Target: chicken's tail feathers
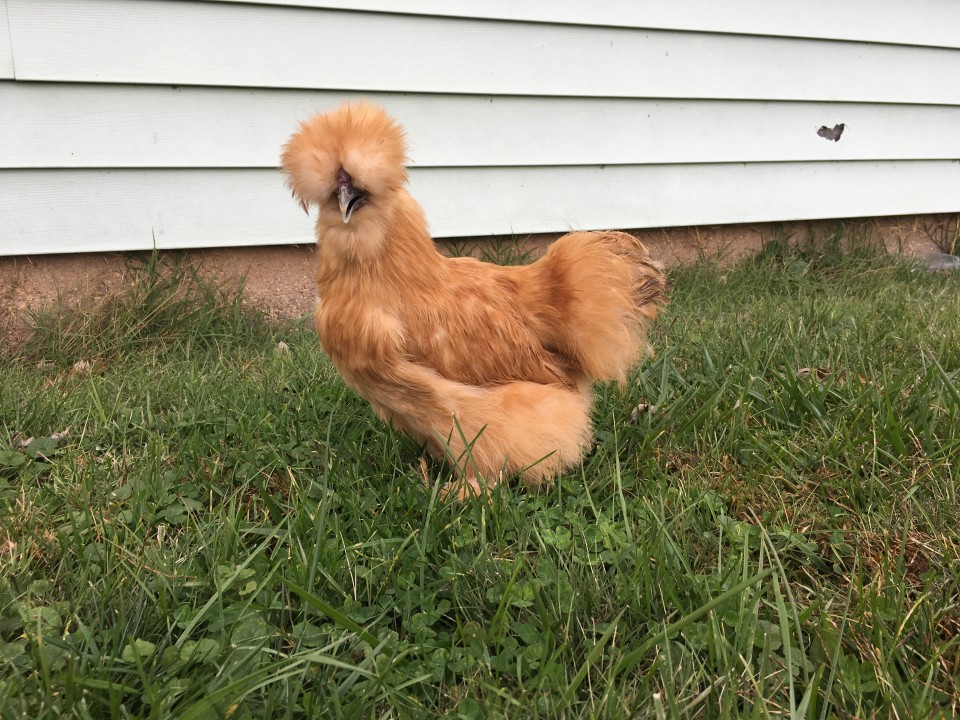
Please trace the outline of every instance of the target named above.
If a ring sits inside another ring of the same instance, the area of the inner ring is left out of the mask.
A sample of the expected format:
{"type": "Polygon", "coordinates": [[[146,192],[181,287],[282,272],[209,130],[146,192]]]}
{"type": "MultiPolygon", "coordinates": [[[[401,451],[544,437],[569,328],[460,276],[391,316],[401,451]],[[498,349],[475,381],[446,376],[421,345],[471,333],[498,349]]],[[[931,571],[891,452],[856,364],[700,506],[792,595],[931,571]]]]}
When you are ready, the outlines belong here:
{"type": "Polygon", "coordinates": [[[667,293],[668,289],[666,276],[660,263],[652,259],[644,246],[637,240],[641,252],[636,253],[633,263],[634,273],[634,281],[631,293],[637,313],[648,322],[655,320],[660,311],[667,302],[667,293]]]}
{"type": "Polygon", "coordinates": [[[651,353],[646,338],[648,329],[666,301],[666,279],[661,265],[651,258],[645,246],[633,236],[621,231],[571,233],[559,239],[538,263],[532,265],[531,292],[541,292],[555,316],[541,319],[540,335],[563,354],[573,359],[587,382],[595,380],[625,382],[627,373],[642,355],[651,353]]]}

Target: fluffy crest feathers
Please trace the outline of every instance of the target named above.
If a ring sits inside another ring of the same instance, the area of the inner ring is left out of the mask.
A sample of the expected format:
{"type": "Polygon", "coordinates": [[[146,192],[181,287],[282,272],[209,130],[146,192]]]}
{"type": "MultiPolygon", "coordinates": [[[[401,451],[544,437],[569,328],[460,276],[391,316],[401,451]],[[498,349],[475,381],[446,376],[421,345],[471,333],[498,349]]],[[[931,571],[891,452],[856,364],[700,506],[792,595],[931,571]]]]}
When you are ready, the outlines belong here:
{"type": "Polygon", "coordinates": [[[381,108],[365,101],[342,104],[338,109],[316,115],[300,124],[299,129],[284,146],[281,163],[289,187],[304,208],[311,204],[320,205],[336,191],[338,171],[342,168],[351,176],[356,186],[374,196],[382,195],[398,189],[407,181],[404,130],[381,108]]]}

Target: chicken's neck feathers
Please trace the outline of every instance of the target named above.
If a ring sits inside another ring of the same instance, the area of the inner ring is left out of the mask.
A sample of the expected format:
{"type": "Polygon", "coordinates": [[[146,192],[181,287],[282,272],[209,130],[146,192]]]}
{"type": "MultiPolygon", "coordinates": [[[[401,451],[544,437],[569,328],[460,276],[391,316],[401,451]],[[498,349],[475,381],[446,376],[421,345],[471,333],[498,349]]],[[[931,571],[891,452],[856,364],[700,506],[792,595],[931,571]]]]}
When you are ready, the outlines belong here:
{"type": "Polygon", "coordinates": [[[375,295],[392,295],[394,289],[407,296],[412,288],[432,286],[445,275],[445,260],[437,250],[428,231],[422,210],[405,189],[396,194],[377,217],[368,216],[356,230],[332,225],[324,227],[318,224],[318,283],[322,293],[325,288],[343,284],[352,286],[355,293],[368,292],[375,295]]]}

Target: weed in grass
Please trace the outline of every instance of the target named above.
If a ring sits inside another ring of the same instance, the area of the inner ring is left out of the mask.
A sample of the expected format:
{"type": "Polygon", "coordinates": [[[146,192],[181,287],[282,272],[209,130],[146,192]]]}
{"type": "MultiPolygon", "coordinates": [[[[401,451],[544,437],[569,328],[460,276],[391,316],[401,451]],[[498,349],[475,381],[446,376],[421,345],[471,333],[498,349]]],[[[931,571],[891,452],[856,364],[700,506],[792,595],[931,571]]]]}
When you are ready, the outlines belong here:
{"type": "Polygon", "coordinates": [[[458,240],[446,241],[445,246],[446,251],[453,257],[459,257],[463,256],[476,257],[482,261],[502,265],[522,265],[532,262],[535,258],[532,251],[529,247],[524,247],[523,243],[517,236],[494,236],[481,242],[466,240],[458,240]]]}
{"type": "Polygon", "coordinates": [[[926,217],[922,220],[922,230],[927,236],[943,253],[951,255],[960,255],[960,216],[950,215],[926,217]]]}
{"type": "Polygon", "coordinates": [[[787,242],[732,270],[699,265],[674,272],[672,304],[654,332],[658,356],[636,372],[627,391],[599,388],[597,448],[578,469],[541,494],[499,487],[487,502],[445,503],[421,481],[420,448],[382,425],[334,373],[309,332],[298,326],[273,326],[242,311],[235,295],[214,292],[181,268],[150,268],[130,298],[112,298],[109,313],[47,316],[21,356],[6,358],[0,389],[0,717],[465,717],[855,718],[955,716],[960,702],[960,571],[958,477],[960,434],[960,281],[930,276],[873,254],[799,248],[787,242]],[[89,373],[65,371],[82,358],[94,363],[89,373]],[[630,423],[630,411],[642,401],[654,407],[630,423]]]}
{"type": "Polygon", "coordinates": [[[20,353],[23,357],[39,362],[52,362],[62,367],[80,362],[86,364],[168,349],[189,357],[193,348],[235,344],[272,334],[261,315],[245,312],[242,305],[242,286],[218,287],[201,277],[198,268],[180,262],[178,258],[162,259],[155,251],[141,259],[134,259],[134,281],[130,289],[113,293],[94,301],[88,301],[78,308],[67,308],[61,302],[51,310],[42,310],[33,315],[34,332],[20,353]],[[188,348],[176,345],[189,342],[188,348]],[[185,327],[191,328],[189,333],[182,332],[185,327]]]}

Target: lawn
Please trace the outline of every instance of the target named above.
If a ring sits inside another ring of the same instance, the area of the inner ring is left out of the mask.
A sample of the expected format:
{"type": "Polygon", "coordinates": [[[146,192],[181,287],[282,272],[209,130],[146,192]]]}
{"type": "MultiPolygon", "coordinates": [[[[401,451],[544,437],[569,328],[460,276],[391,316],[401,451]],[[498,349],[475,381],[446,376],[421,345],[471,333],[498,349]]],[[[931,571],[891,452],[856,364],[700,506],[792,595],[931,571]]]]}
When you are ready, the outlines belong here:
{"type": "Polygon", "coordinates": [[[136,292],[96,309],[44,315],[30,343],[0,363],[0,718],[610,717],[701,718],[934,718],[960,714],[960,276],[931,274],[866,250],[801,250],[777,241],[758,258],[726,270],[705,264],[673,271],[672,302],[653,332],[657,356],[637,371],[626,389],[599,388],[596,448],[579,468],[539,495],[514,486],[465,504],[440,501],[435,481],[447,479],[443,466],[422,463],[419,446],[383,426],[361,400],[343,385],[303,323],[275,324],[242,309],[236,293],[209,288],[186,269],[146,263],[136,292]]]}

